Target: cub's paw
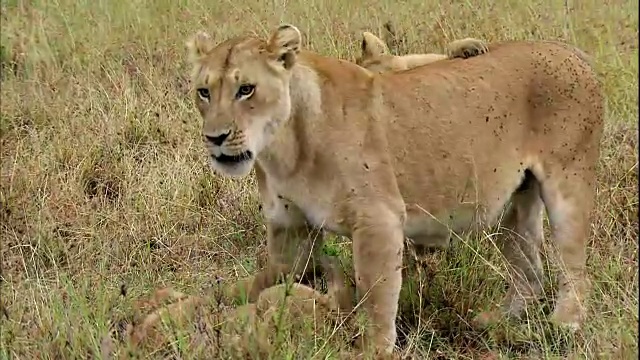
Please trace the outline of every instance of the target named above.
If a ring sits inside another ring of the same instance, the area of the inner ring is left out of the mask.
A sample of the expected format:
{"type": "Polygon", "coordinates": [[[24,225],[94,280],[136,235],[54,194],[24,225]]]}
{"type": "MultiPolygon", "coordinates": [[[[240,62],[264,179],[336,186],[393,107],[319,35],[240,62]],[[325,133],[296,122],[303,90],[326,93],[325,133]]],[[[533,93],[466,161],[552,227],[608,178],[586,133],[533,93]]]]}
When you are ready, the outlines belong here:
{"type": "Polygon", "coordinates": [[[472,38],[466,38],[464,39],[456,40],[447,45],[447,54],[450,59],[456,58],[460,58],[464,59],[484,54],[488,52],[488,48],[487,44],[483,41],[478,39],[472,38]]]}

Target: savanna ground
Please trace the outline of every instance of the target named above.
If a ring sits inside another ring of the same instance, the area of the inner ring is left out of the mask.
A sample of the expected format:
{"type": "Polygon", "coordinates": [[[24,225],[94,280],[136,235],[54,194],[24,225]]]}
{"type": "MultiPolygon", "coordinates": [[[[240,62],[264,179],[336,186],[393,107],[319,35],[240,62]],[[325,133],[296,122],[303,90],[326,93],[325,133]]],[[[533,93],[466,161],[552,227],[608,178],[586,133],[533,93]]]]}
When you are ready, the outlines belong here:
{"type": "MultiPolygon", "coordinates": [[[[216,177],[208,167],[199,132],[201,121],[190,100],[184,41],[198,29],[207,29],[217,41],[252,30],[263,36],[282,21],[294,23],[303,30],[312,50],[351,60],[358,52],[362,29],[379,33],[384,22],[391,20],[406,40],[400,52],[441,51],[450,40],[470,36],[492,41],[508,39],[560,39],[575,44],[593,56],[608,100],[607,122],[598,174],[599,178],[588,264],[594,284],[586,326],[573,337],[559,332],[544,322],[553,300],[554,281],[547,281],[546,300],[530,309],[529,321],[482,332],[468,325],[474,313],[495,303],[505,291],[503,266],[488,234],[460,242],[448,251],[432,255],[429,267],[414,267],[404,286],[398,325],[401,353],[421,358],[559,358],[572,355],[581,358],[629,359],[638,357],[638,143],[638,2],[621,0],[533,1],[512,0],[467,2],[411,0],[398,3],[389,0],[359,1],[142,1],[2,0],[1,95],[1,270],[0,357],[21,359],[44,358],[98,358],[107,353],[104,338],[110,331],[116,339],[135,311],[134,300],[168,284],[190,294],[203,291],[219,278],[233,280],[256,271],[256,254],[264,249],[264,230],[253,177],[237,182],[216,177]]],[[[212,352],[191,346],[185,333],[176,332],[173,344],[150,357],[205,358],[212,352]]],[[[297,353],[296,358],[321,357],[321,342],[311,338],[306,344],[285,344],[274,359],[297,353]]],[[[326,249],[342,257],[348,266],[349,243],[343,239],[332,239],[326,249]]],[[[556,279],[551,266],[547,280],[556,279]]]]}

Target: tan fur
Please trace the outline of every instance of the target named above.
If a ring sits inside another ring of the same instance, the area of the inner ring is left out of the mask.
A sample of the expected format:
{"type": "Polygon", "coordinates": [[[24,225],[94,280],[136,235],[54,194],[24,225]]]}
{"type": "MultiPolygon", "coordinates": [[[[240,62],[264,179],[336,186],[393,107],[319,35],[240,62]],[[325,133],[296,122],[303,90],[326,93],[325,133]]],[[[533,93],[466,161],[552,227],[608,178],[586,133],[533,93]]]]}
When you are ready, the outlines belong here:
{"type": "MultiPolygon", "coordinates": [[[[245,176],[254,168],[267,224],[268,264],[287,264],[296,273],[318,258],[322,237],[317,228],[352,237],[356,285],[371,323],[366,341],[384,354],[392,351],[396,338],[395,321],[401,284],[403,237],[425,244],[447,240],[453,232],[461,234],[495,225],[502,210],[507,208],[511,235],[505,237],[503,251],[516,275],[498,313],[519,317],[529,299],[539,295],[542,270],[538,253],[542,235],[542,206],[546,207],[564,270],[560,277],[559,292],[552,319],[561,324],[578,327],[584,314],[582,303],[589,290],[585,261],[595,183],[595,170],[604,118],[602,90],[592,69],[569,46],[529,41],[490,44],[491,52],[467,59],[453,59],[411,69],[379,75],[348,62],[300,50],[295,28],[288,24],[277,29],[269,41],[243,36],[220,43],[193,64],[197,106],[203,119],[203,132],[214,170],[224,176],[245,176]],[[240,91],[242,84],[256,85],[253,91],[240,91]],[[228,159],[221,155],[244,155],[228,159]]],[[[189,47],[192,54],[210,47],[189,47]]]]}
{"type": "Polygon", "coordinates": [[[488,51],[488,47],[483,41],[472,38],[467,38],[454,41],[447,46],[447,54],[436,54],[432,53],[424,54],[392,55],[387,45],[383,40],[368,32],[363,32],[362,48],[362,55],[355,60],[356,64],[366,68],[371,71],[376,72],[401,71],[411,69],[416,67],[433,63],[444,59],[467,58],[483,54],[488,51]]]}
{"type": "Polygon", "coordinates": [[[318,263],[315,267],[309,266],[304,269],[295,271],[295,266],[282,263],[269,262],[264,268],[254,275],[237,281],[233,286],[223,288],[223,299],[245,299],[251,303],[256,302],[264,291],[275,284],[287,281],[293,281],[298,282],[302,280],[302,276],[311,273],[319,272],[327,275],[327,281],[332,286],[328,286],[329,296],[344,309],[351,308],[354,295],[349,281],[338,264],[330,256],[320,256],[315,259],[318,263]],[[295,278],[287,278],[292,274],[295,278]]]}
{"type": "Polygon", "coordinates": [[[261,292],[256,303],[243,305],[221,311],[211,306],[206,306],[209,300],[201,296],[188,296],[167,288],[156,291],[151,302],[151,312],[144,316],[140,322],[128,325],[126,334],[129,345],[137,349],[149,351],[156,351],[171,342],[171,331],[164,331],[162,323],[171,324],[174,329],[188,329],[189,325],[197,321],[204,322],[211,329],[218,327],[221,321],[220,336],[224,349],[210,349],[213,354],[222,351],[237,358],[263,358],[273,352],[273,343],[276,339],[279,326],[296,335],[306,335],[307,339],[314,336],[313,329],[325,331],[329,328],[340,326],[344,336],[350,337],[354,330],[349,322],[342,322],[350,312],[340,308],[331,296],[324,295],[304,285],[295,283],[274,285],[261,292]],[[166,292],[170,297],[157,301],[166,292]]]}
{"type": "MultiPolygon", "coordinates": [[[[353,291],[346,283],[339,269],[330,266],[328,281],[328,294],[324,295],[307,286],[296,283],[285,283],[260,289],[255,302],[234,308],[224,308],[220,301],[230,300],[218,298],[218,293],[200,296],[187,295],[170,288],[156,290],[149,300],[138,301],[138,308],[143,315],[140,320],[127,326],[126,337],[128,344],[135,348],[150,351],[156,351],[171,342],[169,334],[162,329],[162,322],[172,324],[174,329],[183,329],[196,322],[207,327],[210,332],[215,328],[220,328],[220,343],[225,349],[210,349],[210,354],[218,354],[222,351],[236,358],[265,358],[273,353],[273,346],[279,331],[284,330],[299,339],[310,339],[324,331],[338,330],[335,340],[344,342],[355,334],[355,329],[350,317],[353,309],[353,291]]],[[[225,295],[230,292],[223,290],[225,295]]]]}
{"type": "Polygon", "coordinates": [[[241,306],[234,310],[226,316],[227,320],[223,329],[223,343],[228,344],[233,348],[235,357],[243,358],[256,352],[256,345],[259,354],[264,358],[273,353],[273,346],[279,331],[279,327],[284,329],[299,341],[315,338],[329,329],[337,329],[339,333],[333,339],[343,342],[354,335],[354,327],[348,317],[351,311],[351,306],[344,308],[340,307],[340,299],[336,299],[332,296],[322,294],[307,286],[297,283],[274,285],[263,290],[260,294],[256,302],[241,306]]]}
{"type": "Polygon", "coordinates": [[[161,321],[170,318],[174,324],[180,324],[191,323],[195,314],[205,301],[202,297],[192,296],[188,296],[171,288],[162,288],[155,291],[152,297],[148,300],[138,301],[138,307],[142,312],[152,310],[150,313],[132,324],[128,324],[126,330],[126,336],[129,344],[135,348],[143,347],[150,344],[158,345],[166,341],[164,335],[159,331],[161,321]]]}
{"type": "MultiPolygon", "coordinates": [[[[362,49],[362,55],[354,62],[368,70],[379,73],[387,72],[408,70],[420,66],[427,65],[440,60],[459,58],[464,59],[484,54],[488,52],[488,46],[484,41],[472,38],[459,39],[452,42],[446,47],[446,51],[447,55],[439,54],[423,54],[391,55],[387,44],[391,42],[397,42],[398,35],[396,33],[392,24],[388,21],[384,26],[385,41],[368,32],[363,32],[362,49]]],[[[417,256],[423,256],[432,249],[446,248],[449,244],[449,238],[437,237],[432,237],[431,241],[413,244],[417,256]]]]}

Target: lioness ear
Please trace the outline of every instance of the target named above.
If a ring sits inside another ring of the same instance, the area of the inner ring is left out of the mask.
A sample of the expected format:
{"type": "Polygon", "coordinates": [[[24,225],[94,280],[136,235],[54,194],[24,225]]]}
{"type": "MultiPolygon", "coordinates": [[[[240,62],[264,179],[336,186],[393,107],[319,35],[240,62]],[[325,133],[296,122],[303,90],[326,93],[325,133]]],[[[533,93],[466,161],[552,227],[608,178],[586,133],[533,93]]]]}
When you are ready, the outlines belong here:
{"type": "Polygon", "coordinates": [[[363,32],[363,38],[361,47],[362,49],[362,53],[364,57],[372,57],[381,55],[387,53],[388,51],[387,45],[384,42],[384,41],[369,32],[363,32]]]}
{"type": "Polygon", "coordinates": [[[287,69],[291,68],[295,64],[296,56],[300,50],[301,38],[302,38],[300,30],[293,25],[285,24],[278,27],[273,33],[267,45],[267,50],[276,56],[279,62],[282,62],[283,66],[287,69]]]}
{"type": "Polygon", "coordinates": [[[215,45],[210,37],[205,31],[200,31],[193,36],[186,43],[188,54],[188,60],[192,63],[199,61],[202,57],[207,55],[214,49],[215,45]]]}

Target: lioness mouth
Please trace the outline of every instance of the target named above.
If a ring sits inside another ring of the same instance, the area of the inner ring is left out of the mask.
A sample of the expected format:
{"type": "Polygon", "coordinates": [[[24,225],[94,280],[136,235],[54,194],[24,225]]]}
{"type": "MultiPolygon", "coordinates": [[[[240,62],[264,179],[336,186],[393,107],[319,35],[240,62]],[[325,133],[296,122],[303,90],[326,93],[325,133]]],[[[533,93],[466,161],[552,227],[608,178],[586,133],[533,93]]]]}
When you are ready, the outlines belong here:
{"type": "Polygon", "coordinates": [[[252,152],[250,151],[246,151],[236,155],[230,155],[222,154],[218,156],[214,156],[215,160],[220,163],[229,164],[239,163],[245,161],[250,160],[253,156],[252,152]]]}

